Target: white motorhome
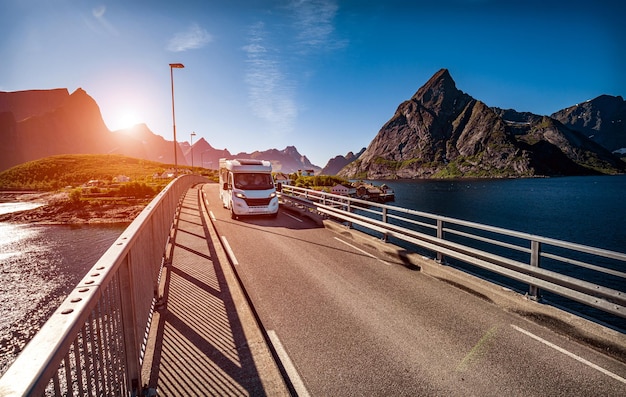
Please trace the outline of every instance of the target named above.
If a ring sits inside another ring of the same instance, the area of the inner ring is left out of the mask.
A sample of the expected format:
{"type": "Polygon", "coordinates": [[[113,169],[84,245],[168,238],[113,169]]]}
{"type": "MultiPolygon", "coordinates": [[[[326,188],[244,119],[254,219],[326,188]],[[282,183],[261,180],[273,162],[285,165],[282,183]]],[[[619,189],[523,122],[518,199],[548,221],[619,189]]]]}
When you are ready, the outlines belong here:
{"type": "Polygon", "coordinates": [[[241,215],[264,215],[277,216],[279,205],[274,182],[271,173],[272,167],[269,161],[250,159],[219,159],[219,181],[220,187],[219,192],[223,207],[229,209],[233,219],[241,215]]]}

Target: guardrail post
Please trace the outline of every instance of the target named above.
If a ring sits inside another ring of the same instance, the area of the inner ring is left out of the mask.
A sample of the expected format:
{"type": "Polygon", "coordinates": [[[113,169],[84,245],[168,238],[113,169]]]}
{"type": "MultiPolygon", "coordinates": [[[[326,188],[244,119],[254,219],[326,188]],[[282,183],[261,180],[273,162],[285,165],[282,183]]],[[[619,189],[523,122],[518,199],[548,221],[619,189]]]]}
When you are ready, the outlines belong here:
{"type": "MultiPolygon", "coordinates": [[[[439,219],[437,219],[437,238],[443,240],[444,236],[443,229],[443,220],[439,219]]],[[[441,252],[437,251],[437,257],[436,261],[441,264],[444,260],[444,256],[441,252]]]]}
{"type": "Polygon", "coordinates": [[[140,348],[136,332],[136,319],[132,273],[129,255],[126,255],[119,270],[120,296],[123,328],[125,349],[126,365],[128,380],[130,383],[128,387],[135,392],[134,388],[137,388],[136,392],[139,393],[138,386],[141,382],[141,370],[139,354],[140,348]]]}
{"type": "MultiPolygon", "coordinates": [[[[387,223],[387,208],[383,207],[382,210],[382,222],[387,223]]],[[[383,240],[384,242],[388,242],[388,233],[385,232],[383,235],[383,240]]]]}
{"type": "MultiPolygon", "coordinates": [[[[532,239],[531,242],[530,265],[536,267],[540,267],[540,249],[541,243],[532,239]]],[[[529,290],[529,295],[531,299],[539,301],[540,297],[540,292],[538,287],[534,285],[530,285],[529,290]]]]}

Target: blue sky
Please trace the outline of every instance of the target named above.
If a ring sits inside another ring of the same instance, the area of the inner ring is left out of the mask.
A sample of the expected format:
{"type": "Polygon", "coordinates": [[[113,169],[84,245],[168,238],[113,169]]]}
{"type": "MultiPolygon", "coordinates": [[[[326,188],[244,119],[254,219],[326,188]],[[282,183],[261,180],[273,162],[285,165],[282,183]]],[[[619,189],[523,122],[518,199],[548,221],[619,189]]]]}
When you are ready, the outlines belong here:
{"type": "Polygon", "coordinates": [[[558,110],[603,94],[626,96],[626,6],[614,1],[569,1],[441,0],[437,1],[279,0],[168,1],[154,0],[0,0],[0,91],[65,88],[72,92],[80,87],[98,102],[105,122],[112,131],[143,122],[154,132],[172,141],[170,63],[184,63],[185,69],[174,69],[177,140],[190,140],[191,131],[206,139],[213,147],[234,153],[295,146],[315,164],[323,167],[330,158],[367,146],[402,101],[407,100],[439,69],[448,68],[459,89],[492,106],[549,115],[558,110]]]}

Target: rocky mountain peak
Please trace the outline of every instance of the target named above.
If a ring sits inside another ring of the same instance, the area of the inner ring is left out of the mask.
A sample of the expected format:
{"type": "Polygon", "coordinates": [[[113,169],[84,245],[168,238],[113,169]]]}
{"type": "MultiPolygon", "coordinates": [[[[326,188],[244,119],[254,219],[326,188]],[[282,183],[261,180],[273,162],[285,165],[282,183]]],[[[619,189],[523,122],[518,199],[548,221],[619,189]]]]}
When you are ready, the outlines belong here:
{"type": "Polygon", "coordinates": [[[30,117],[42,115],[56,109],[64,103],[69,96],[69,91],[63,87],[58,89],[42,90],[33,90],[9,92],[0,92],[0,113],[5,112],[13,113],[15,121],[20,121],[30,117]]]}
{"type": "Polygon", "coordinates": [[[422,86],[414,95],[411,99],[418,102],[428,109],[436,113],[444,112],[449,113],[454,113],[460,106],[464,106],[471,97],[465,94],[457,88],[455,82],[447,69],[441,69],[430,78],[427,83],[422,86]]]}
{"type": "MultiPolygon", "coordinates": [[[[542,175],[574,175],[623,172],[625,168],[624,163],[576,130],[568,128],[567,123],[548,117],[490,107],[459,90],[447,69],[440,69],[416,93],[412,98],[400,104],[391,119],[383,126],[362,155],[342,169],[338,174],[345,177],[367,179],[470,177],[512,177],[542,175]]],[[[615,124],[624,119],[619,111],[613,111],[615,124]]],[[[604,103],[603,107],[607,113],[610,107],[604,103]]],[[[602,102],[614,102],[602,97],[602,102]]]]}
{"type": "Polygon", "coordinates": [[[612,151],[618,151],[626,148],[626,101],[620,96],[601,95],[593,99],[575,105],[559,111],[550,116],[566,126],[581,132],[595,142],[612,151]]]}

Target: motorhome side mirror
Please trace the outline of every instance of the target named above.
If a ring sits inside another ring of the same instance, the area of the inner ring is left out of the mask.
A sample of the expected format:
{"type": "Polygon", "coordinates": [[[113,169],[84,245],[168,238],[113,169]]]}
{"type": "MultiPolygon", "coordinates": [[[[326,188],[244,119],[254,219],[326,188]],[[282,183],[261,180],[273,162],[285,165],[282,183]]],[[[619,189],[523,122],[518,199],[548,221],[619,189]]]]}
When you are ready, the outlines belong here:
{"type": "Polygon", "coordinates": [[[282,183],[280,182],[278,183],[277,183],[276,187],[276,191],[279,192],[281,192],[282,187],[282,183]]]}
{"type": "Polygon", "coordinates": [[[222,189],[225,190],[229,190],[229,185],[226,181],[225,183],[224,181],[222,189]]]}

